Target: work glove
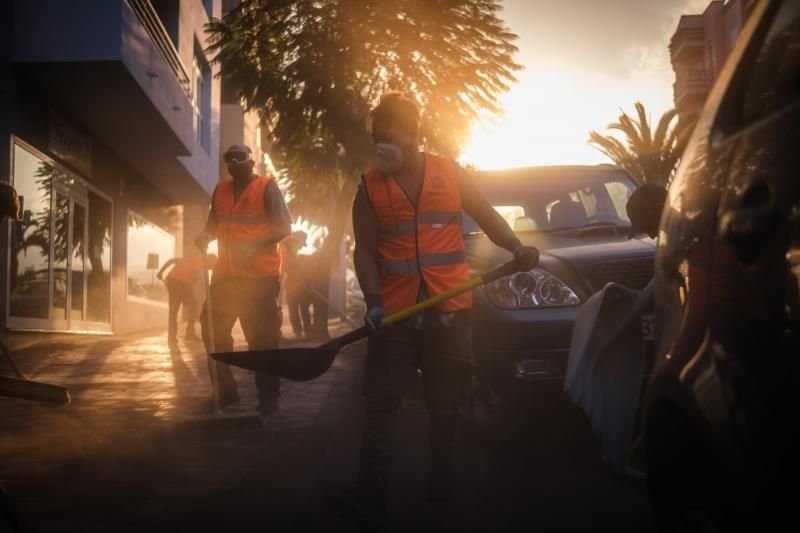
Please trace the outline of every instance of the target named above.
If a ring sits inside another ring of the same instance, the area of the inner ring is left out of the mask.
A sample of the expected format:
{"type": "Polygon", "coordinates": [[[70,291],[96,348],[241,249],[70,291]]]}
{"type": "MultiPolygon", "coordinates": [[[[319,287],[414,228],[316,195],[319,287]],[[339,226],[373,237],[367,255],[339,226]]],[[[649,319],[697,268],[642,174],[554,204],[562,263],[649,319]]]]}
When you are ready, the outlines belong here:
{"type": "Polygon", "coordinates": [[[527,271],[531,270],[537,266],[539,262],[539,252],[537,248],[520,244],[513,251],[514,258],[516,259],[519,271],[527,271]]]}
{"type": "Polygon", "coordinates": [[[365,322],[371,333],[379,333],[383,328],[382,320],[388,316],[388,314],[382,306],[374,306],[369,308],[364,318],[365,322]]]}
{"type": "Polygon", "coordinates": [[[213,235],[208,232],[204,231],[198,235],[195,241],[195,245],[204,253],[206,252],[209,244],[214,239],[213,235]]]}

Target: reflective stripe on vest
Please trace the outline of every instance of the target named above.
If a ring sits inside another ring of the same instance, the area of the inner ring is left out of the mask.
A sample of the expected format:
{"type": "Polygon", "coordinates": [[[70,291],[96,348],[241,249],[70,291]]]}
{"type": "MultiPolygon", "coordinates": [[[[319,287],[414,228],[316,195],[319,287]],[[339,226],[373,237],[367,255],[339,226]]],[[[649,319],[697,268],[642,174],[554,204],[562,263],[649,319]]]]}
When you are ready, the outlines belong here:
{"type": "Polygon", "coordinates": [[[413,220],[384,228],[379,229],[379,238],[391,238],[392,236],[399,235],[414,234],[417,224],[422,224],[441,225],[452,224],[461,225],[462,216],[461,212],[418,212],[416,221],[413,220]]]}
{"type": "Polygon", "coordinates": [[[264,193],[272,178],[258,177],[249,183],[241,193],[238,199],[234,202],[234,179],[228,179],[219,183],[215,192],[213,208],[217,222],[216,236],[218,241],[219,259],[214,274],[241,277],[279,276],[281,260],[277,245],[261,246],[243,265],[235,265],[231,254],[235,248],[248,245],[272,232],[275,228],[264,206],[264,193]]]}
{"type": "MultiPolygon", "coordinates": [[[[424,178],[416,210],[394,177],[383,175],[377,168],[370,171],[364,176],[366,193],[378,219],[378,237],[377,250],[383,305],[390,314],[416,303],[423,279],[429,296],[435,296],[469,280],[469,269],[461,229],[462,210],[460,190],[455,165],[449,159],[425,153],[424,178]]],[[[467,293],[446,301],[437,308],[446,313],[471,307],[473,294],[467,293]]]]}
{"type": "Polygon", "coordinates": [[[189,285],[194,285],[203,266],[200,258],[196,256],[178,259],[168,274],[167,279],[177,281],[189,285]]]}

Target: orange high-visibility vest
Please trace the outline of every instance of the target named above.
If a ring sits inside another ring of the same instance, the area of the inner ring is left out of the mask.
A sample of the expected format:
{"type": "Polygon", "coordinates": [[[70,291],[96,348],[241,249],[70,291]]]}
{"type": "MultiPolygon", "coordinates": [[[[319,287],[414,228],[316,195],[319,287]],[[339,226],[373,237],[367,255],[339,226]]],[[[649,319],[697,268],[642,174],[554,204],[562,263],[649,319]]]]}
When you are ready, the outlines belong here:
{"type": "Polygon", "coordinates": [[[189,285],[194,285],[203,267],[202,258],[195,256],[178,259],[168,274],[167,279],[177,281],[189,285]]]}
{"type": "Polygon", "coordinates": [[[264,206],[264,195],[266,188],[274,179],[259,177],[249,183],[234,203],[234,179],[226,179],[218,184],[214,197],[213,207],[217,222],[216,237],[218,241],[219,258],[215,271],[216,275],[247,277],[279,276],[281,259],[277,244],[261,246],[242,266],[236,266],[232,260],[232,249],[238,246],[247,244],[272,232],[276,228],[264,206]]]}
{"type": "MultiPolygon", "coordinates": [[[[460,188],[455,164],[447,158],[425,153],[423,184],[416,209],[394,177],[385,175],[377,168],[369,171],[364,177],[367,196],[378,218],[378,244],[377,249],[382,301],[387,312],[394,313],[416,303],[422,280],[430,298],[469,280],[469,269],[461,228],[462,209],[460,188]]],[[[471,308],[472,294],[468,292],[439,304],[438,309],[443,312],[450,312],[471,308]]]]}

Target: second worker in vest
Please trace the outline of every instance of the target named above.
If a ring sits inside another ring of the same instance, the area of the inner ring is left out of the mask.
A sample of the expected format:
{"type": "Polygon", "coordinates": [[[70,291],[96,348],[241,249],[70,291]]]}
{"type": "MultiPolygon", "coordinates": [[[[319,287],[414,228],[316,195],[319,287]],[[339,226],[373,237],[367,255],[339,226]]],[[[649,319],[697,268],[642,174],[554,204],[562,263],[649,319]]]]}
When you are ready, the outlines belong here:
{"type": "MultiPolygon", "coordinates": [[[[204,269],[202,257],[194,256],[179,258],[172,258],[163,265],[156,275],[157,278],[165,283],[169,295],[168,304],[169,313],[168,324],[168,342],[171,348],[177,345],[177,320],[179,309],[183,306],[185,319],[187,323],[185,336],[186,340],[196,340],[195,323],[197,319],[197,303],[194,287],[204,269]],[[169,266],[173,266],[164,281],[163,274],[169,266]]],[[[216,264],[217,257],[210,253],[207,257],[208,268],[213,269],[216,264]]]]}
{"type": "Polygon", "coordinates": [[[471,292],[448,300],[435,309],[391,327],[380,327],[383,317],[466,282],[470,274],[461,228],[462,210],[472,217],[495,244],[513,253],[522,269],[529,270],[538,264],[539,250],[522,244],[506,222],[483,197],[468,174],[449,158],[419,151],[419,109],[413,101],[397,93],[389,93],[370,114],[377,166],[364,175],[352,206],[355,239],[354,264],[368,309],[365,321],[375,333],[369,337],[363,388],[366,400],[359,468],[355,489],[334,490],[330,499],[334,509],[373,527],[382,522],[398,407],[418,368],[422,370],[423,389],[430,422],[429,438],[431,447],[428,494],[433,501],[449,499],[454,481],[453,464],[459,405],[468,393],[472,369],[470,309],[473,301],[471,292]]]}
{"type": "MultiPolygon", "coordinates": [[[[215,347],[208,347],[211,352],[233,351],[232,328],[238,318],[250,350],[278,348],[281,317],[278,301],[281,260],[277,244],[291,233],[291,217],[275,179],[256,176],[253,172],[254,162],[251,150],[245,145],[238,144],[230,147],[224,155],[226,167],[232,178],[221,181],[213,193],[208,221],[205,229],[195,242],[204,252],[211,240],[218,240],[219,256],[210,287],[214,329],[215,347]]],[[[258,390],[258,409],[264,416],[277,411],[280,385],[278,378],[256,373],[255,380],[258,390]]],[[[229,366],[218,363],[218,374],[220,405],[224,406],[239,401],[236,382],[229,366]]],[[[204,340],[209,344],[204,310],[201,325],[204,340]]]]}

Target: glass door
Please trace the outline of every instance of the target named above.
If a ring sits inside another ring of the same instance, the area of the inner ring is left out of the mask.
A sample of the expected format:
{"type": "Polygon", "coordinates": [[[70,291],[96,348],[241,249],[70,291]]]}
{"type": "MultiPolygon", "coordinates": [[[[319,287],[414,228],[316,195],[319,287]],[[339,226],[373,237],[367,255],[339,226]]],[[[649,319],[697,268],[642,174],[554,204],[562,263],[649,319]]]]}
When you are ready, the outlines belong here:
{"type": "Polygon", "coordinates": [[[63,192],[54,187],[55,196],[52,235],[52,272],[51,276],[52,284],[52,308],[51,308],[53,324],[56,329],[68,329],[69,240],[71,216],[71,205],[70,198],[63,192]]]}
{"type": "Polygon", "coordinates": [[[112,203],[107,197],[93,190],[79,177],[62,169],[33,149],[15,140],[13,168],[14,186],[24,199],[22,220],[11,225],[11,250],[9,261],[7,324],[10,328],[29,329],[86,331],[110,331],[111,288],[111,241],[112,203]]]}
{"type": "Polygon", "coordinates": [[[85,272],[85,248],[84,244],[87,240],[87,201],[74,186],[73,182],[53,179],[54,194],[52,240],[52,303],[51,310],[54,329],[84,330],[86,293],[85,272]]]}
{"type": "Polygon", "coordinates": [[[15,187],[19,195],[24,198],[22,219],[12,224],[11,252],[9,256],[8,324],[13,327],[38,329],[50,327],[50,286],[52,178],[53,168],[22,147],[15,145],[14,160],[15,187]]]}

